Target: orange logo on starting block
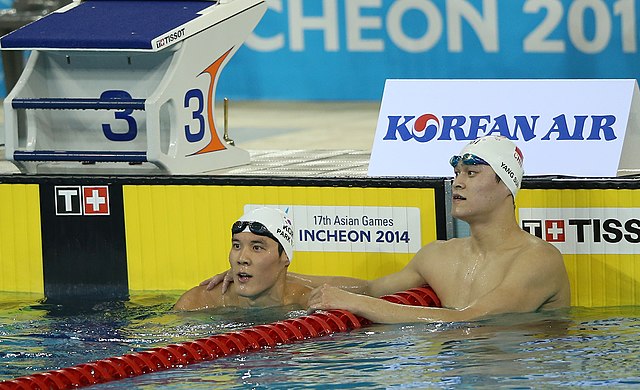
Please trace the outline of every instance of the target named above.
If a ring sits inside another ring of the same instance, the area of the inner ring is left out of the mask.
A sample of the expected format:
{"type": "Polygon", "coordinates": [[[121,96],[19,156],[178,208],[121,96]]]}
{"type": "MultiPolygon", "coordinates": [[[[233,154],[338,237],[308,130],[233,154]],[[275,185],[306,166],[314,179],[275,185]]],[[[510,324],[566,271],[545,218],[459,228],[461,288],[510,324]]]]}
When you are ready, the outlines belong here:
{"type": "Polygon", "coordinates": [[[218,136],[213,117],[214,89],[217,75],[224,61],[230,53],[232,49],[229,49],[228,51],[213,63],[206,68],[201,74],[207,73],[210,77],[209,90],[208,88],[207,111],[207,119],[208,125],[211,135],[211,139],[208,145],[193,154],[196,155],[223,150],[227,149],[218,136]]]}

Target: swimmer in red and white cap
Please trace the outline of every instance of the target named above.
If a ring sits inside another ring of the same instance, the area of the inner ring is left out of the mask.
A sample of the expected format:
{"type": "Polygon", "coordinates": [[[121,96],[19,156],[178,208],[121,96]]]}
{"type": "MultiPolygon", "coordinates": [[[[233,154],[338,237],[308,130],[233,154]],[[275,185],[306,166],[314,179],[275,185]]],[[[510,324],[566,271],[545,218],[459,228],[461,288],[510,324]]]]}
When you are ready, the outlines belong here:
{"type": "Polygon", "coordinates": [[[459,155],[453,156],[450,160],[450,165],[455,169],[461,161],[463,165],[489,165],[508,188],[514,198],[521,185],[522,178],[524,173],[523,168],[523,162],[524,158],[520,149],[511,141],[505,137],[497,136],[486,136],[473,141],[463,148],[459,155]]]}

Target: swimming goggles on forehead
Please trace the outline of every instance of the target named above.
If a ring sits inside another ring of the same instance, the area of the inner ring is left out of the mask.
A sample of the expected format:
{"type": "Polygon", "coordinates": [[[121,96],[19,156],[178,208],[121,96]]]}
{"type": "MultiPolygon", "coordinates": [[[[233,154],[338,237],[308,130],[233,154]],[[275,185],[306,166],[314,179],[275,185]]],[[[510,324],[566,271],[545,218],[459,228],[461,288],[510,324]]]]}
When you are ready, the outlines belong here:
{"type": "Polygon", "coordinates": [[[255,221],[236,221],[232,226],[231,231],[232,229],[232,234],[237,234],[242,232],[246,230],[248,225],[250,232],[257,235],[269,237],[278,242],[274,235],[270,232],[266,226],[259,222],[255,221]]]}
{"type": "Polygon", "coordinates": [[[489,165],[489,163],[477,156],[470,153],[466,153],[462,155],[456,155],[452,156],[449,162],[454,169],[460,162],[465,165],[489,165]]]}

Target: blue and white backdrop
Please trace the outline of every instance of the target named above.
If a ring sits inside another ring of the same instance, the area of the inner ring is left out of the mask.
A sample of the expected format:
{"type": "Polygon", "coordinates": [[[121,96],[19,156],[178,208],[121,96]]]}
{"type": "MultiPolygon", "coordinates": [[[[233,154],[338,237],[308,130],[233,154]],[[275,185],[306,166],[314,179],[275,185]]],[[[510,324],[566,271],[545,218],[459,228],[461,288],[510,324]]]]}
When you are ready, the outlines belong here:
{"type": "MultiPolygon", "coordinates": [[[[389,78],[456,79],[481,78],[637,78],[640,71],[640,57],[638,53],[638,0],[267,0],[269,9],[253,34],[222,72],[217,95],[235,99],[346,100],[377,100],[381,98],[385,80],[389,78]]],[[[0,6],[10,7],[11,0],[0,0],[0,6]]]]}

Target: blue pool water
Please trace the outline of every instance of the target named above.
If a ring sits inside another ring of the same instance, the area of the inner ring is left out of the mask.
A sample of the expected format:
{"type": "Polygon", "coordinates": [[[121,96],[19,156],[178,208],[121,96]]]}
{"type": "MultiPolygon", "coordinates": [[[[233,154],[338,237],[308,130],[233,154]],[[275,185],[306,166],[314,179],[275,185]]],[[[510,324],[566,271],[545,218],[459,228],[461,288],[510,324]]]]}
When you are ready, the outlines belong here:
{"type": "MultiPolygon", "coordinates": [[[[570,388],[582,386],[602,386],[622,388],[640,387],[640,307],[581,308],[575,307],[563,312],[500,316],[476,323],[440,324],[378,325],[247,354],[234,356],[95,386],[96,389],[182,389],[207,388],[234,389],[257,388],[404,388],[570,388]]],[[[273,310],[241,311],[234,310],[191,313],[174,313],[169,310],[179,294],[134,294],[129,301],[82,305],[51,305],[36,303],[33,295],[0,293],[0,381],[146,349],[236,330],[289,317],[303,315],[302,311],[273,310]]]]}

